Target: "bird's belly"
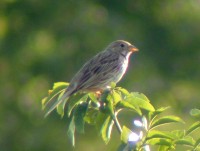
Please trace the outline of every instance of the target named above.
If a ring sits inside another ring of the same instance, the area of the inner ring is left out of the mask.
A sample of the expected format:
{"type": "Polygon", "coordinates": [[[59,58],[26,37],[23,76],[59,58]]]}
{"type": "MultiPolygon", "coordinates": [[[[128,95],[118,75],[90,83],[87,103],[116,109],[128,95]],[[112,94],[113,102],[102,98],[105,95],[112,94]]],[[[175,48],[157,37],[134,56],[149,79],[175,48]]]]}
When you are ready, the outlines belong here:
{"type": "Polygon", "coordinates": [[[118,69],[118,73],[113,77],[115,79],[113,81],[117,83],[118,82],[119,82],[125,73],[128,66],[128,60],[124,60],[119,70],[118,69]]]}

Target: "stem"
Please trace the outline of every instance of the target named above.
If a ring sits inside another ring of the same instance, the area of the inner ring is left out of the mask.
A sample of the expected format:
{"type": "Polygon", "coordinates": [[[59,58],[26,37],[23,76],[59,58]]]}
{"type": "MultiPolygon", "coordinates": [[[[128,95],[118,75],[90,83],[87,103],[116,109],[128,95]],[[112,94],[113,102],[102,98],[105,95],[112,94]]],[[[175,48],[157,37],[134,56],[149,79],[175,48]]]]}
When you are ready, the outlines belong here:
{"type": "Polygon", "coordinates": [[[115,113],[112,115],[112,117],[114,121],[114,123],[117,129],[120,134],[122,133],[122,130],[119,122],[115,113]]]}

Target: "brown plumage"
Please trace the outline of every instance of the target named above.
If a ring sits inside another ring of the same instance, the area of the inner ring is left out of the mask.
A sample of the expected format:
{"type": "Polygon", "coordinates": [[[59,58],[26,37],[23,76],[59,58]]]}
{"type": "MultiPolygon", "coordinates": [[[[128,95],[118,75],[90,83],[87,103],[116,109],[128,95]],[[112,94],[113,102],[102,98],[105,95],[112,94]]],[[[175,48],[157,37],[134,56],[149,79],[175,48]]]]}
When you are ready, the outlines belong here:
{"type": "Polygon", "coordinates": [[[69,97],[75,93],[79,91],[84,91],[88,92],[93,91],[91,92],[101,91],[107,88],[112,83],[110,82],[115,82],[115,83],[119,82],[122,77],[126,71],[128,65],[130,54],[135,52],[139,50],[136,47],[132,45],[128,42],[123,40],[117,40],[108,45],[108,47],[103,51],[99,53],[84,64],[81,69],[77,72],[71,81],[69,85],[61,99],[57,102],[53,106],[49,111],[48,113],[49,113],[60,103],[65,99],[69,97]]]}

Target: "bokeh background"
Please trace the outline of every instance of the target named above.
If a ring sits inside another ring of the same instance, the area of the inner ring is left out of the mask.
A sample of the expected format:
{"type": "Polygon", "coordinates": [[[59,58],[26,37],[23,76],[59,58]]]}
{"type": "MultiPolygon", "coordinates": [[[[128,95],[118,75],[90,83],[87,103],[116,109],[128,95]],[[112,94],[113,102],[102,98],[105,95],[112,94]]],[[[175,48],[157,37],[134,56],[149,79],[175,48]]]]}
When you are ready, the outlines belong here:
{"type": "Polygon", "coordinates": [[[98,52],[105,48],[108,43],[118,39],[123,39],[129,41],[139,48],[140,52],[131,57],[129,69],[123,80],[118,85],[126,88],[130,91],[134,91],[141,92],[148,96],[152,103],[155,107],[168,106],[172,107],[169,112],[183,117],[186,122],[191,124],[194,120],[189,114],[190,109],[195,108],[200,108],[200,0],[176,0],[170,1],[150,0],[113,0],[83,0],[79,1],[71,0],[1,0],[0,3],[0,151],[65,151],[76,150],[89,151],[114,150],[118,147],[119,137],[115,129],[112,138],[108,145],[104,144],[94,127],[90,126],[86,127],[85,134],[81,135],[77,134],[75,150],[71,148],[66,135],[66,123],[65,119],[61,119],[55,112],[45,119],[44,114],[41,110],[41,99],[47,95],[47,90],[51,88],[54,82],[63,81],[69,81],[84,62],[98,52]]]}

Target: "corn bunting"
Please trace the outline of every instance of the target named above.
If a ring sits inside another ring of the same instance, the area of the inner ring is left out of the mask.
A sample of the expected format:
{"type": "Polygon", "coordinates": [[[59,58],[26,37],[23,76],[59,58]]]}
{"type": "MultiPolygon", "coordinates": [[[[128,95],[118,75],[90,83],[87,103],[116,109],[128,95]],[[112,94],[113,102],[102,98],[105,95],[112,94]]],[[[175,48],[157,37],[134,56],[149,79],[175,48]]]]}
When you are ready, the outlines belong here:
{"type": "Polygon", "coordinates": [[[54,107],[50,109],[49,113],[50,112],[60,103],[65,99],[69,97],[75,93],[79,91],[93,92],[102,91],[106,89],[111,83],[112,82],[116,83],[119,82],[122,77],[125,73],[128,66],[129,59],[130,55],[138,50],[135,46],[126,41],[122,40],[117,40],[108,45],[107,48],[99,53],[84,64],[80,70],[75,74],[61,99],[54,104],[54,107]]]}

